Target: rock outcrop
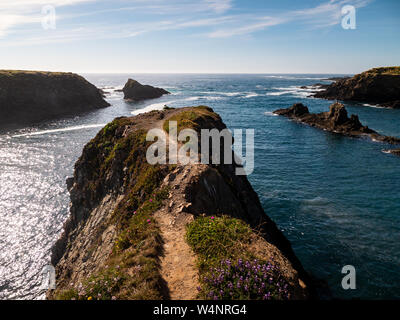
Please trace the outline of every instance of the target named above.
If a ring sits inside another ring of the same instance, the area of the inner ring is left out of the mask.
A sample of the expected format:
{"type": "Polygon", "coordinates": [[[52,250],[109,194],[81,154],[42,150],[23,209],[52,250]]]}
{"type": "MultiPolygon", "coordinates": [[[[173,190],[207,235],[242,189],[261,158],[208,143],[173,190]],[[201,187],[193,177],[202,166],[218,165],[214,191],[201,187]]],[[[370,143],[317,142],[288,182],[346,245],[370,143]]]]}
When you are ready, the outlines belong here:
{"type": "Polygon", "coordinates": [[[226,128],[219,116],[207,107],[190,107],[186,108],[155,111],[129,118],[118,118],[104,128],[85,148],[75,167],[74,177],[68,180],[68,186],[71,196],[71,215],[64,227],[63,235],[53,248],[52,263],[56,266],[57,280],[57,290],[48,293],[49,299],[197,299],[198,285],[202,283],[202,274],[207,272],[208,258],[223,256],[230,259],[250,257],[273,262],[275,275],[282,281],[286,281],[285,289],[272,285],[269,290],[290,291],[288,299],[305,299],[314,296],[313,283],[294,253],[289,242],[275,224],[265,213],[256,194],[246,177],[234,175],[237,165],[181,164],[150,165],[146,160],[146,150],[152,143],[146,141],[146,132],[152,128],[165,128],[166,120],[178,121],[178,129],[191,128],[199,132],[204,128],[226,128]],[[213,229],[204,240],[200,235],[204,230],[199,230],[190,238],[200,245],[194,248],[188,245],[188,225],[197,221],[205,221],[204,228],[223,226],[223,240],[213,240],[219,229],[213,229]],[[229,238],[229,228],[238,228],[233,233],[236,243],[224,246],[222,242],[229,238]],[[208,244],[203,247],[208,253],[201,259],[202,240],[208,244]],[[237,235],[241,232],[246,232],[241,241],[237,235]],[[105,281],[107,285],[103,291],[105,281]]]}
{"type": "Polygon", "coordinates": [[[274,111],[275,114],[288,117],[317,128],[331,132],[354,137],[368,137],[376,141],[379,141],[391,144],[400,144],[400,139],[382,135],[371,129],[361,124],[357,115],[352,115],[349,119],[347,111],[343,105],[339,103],[335,103],[330,106],[330,111],[317,114],[311,114],[306,106],[300,103],[288,108],[274,111]]]}
{"type": "Polygon", "coordinates": [[[348,79],[347,78],[339,80],[326,87],[320,87],[326,90],[315,93],[314,97],[332,100],[337,100],[358,102],[378,105],[389,108],[400,108],[400,67],[387,67],[383,68],[375,68],[357,75],[348,79]]]}
{"type": "Polygon", "coordinates": [[[67,115],[73,115],[99,108],[103,108],[110,105],[103,99],[101,91],[77,74],[69,73],[26,71],[0,71],[0,129],[19,127],[67,115]]]}
{"type": "Polygon", "coordinates": [[[384,150],[385,153],[389,153],[395,155],[400,156],[400,149],[392,149],[390,150],[384,150]]]}
{"type": "Polygon", "coordinates": [[[127,100],[138,101],[147,99],[151,99],[158,98],[165,94],[169,94],[171,93],[161,88],[154,87],[149,85],[142,85],[137,81],[129,78],[123,89],[124,94],[124,98],[127,100]]]}

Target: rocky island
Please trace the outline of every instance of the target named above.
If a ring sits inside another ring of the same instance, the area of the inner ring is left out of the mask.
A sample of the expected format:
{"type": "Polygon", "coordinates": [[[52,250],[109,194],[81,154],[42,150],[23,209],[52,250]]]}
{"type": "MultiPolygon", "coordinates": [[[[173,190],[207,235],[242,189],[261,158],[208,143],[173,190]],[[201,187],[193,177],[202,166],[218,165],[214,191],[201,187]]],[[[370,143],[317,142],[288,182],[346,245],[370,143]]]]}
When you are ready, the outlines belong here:
{"type": "Polygon", "coordinates": [[[384,152],[399,156],[400,156],[400,149],[394,149],[390,150],[384,150],[384,152]]]}
{"type": "Polygon", "coordinates": [[[306,106],[300,103],[294,105],[290,108],[277,110],[273,112],[278,115],[285,116],[317,128],[331,132],[354,137],[368,137],[375,141],[385,142],[391,144],[400,144],[400,139],[398,138],[381,135],[375,131],[361,124],[357,115],[353,115],[349,118],[346,110],[343,104],[335,103],[330,106],[330,111],[317,114],[311,114],[306,106]]]}
{"type": "Polygon", "coordinates": [[[166,121],[177,121],[179,130],[190,127],[198,132],[202,129],[226,128],[220,117],[210,108],[202,106],[150,112],[129,118],[124,117],[116,119],[101,130],[94,139],[87,144],[75,166],[74,176],[67,183],[71,198],[71,215],[64,227],[64,233],[53,248],[52,262],[56,267],[57,289],[47,293],[49,299],[99,300],[144,299],[304,299],[315,297],[312,281],[293,252],[290,243],[264,211],[256,194],[246,177],[235,175],[236,165],[207,165],[203,164],[151,165],[146,161],[146,150],[151,143],[146,141],[146,132],[151,128],[166,129],[166,121]]]}
{"type": "Polygon", "coordinates": [[[124,99],[129,100],[135,101],[139,101],[147,99],[151,99],[158,98],[165,94],[169,94],[171,93],[161,88],[157,88],[149,85],[143,85],[137,81],[129,78],[123,89],[124,95],[124,99]]]}
{"type": "Polygon", "coordinates": [[[313,97],[334,100],[350,101],[378,105],[382,107],[393,108],[400,108],[400,67],[383,67],[381,68],[375,68],[354,76],[355,77],[341,79],[329,85],[319,86],[323,90],[315,93],[313,97]]]}
{"type": "Polygon", "coordinates": [[[103,98],[100,90],[80,76],[72,73],[28,71],[22,71],[0,70],[0,129],[24,126],[63,116],[77,114],[99,108],[110,106],[103,98]]]}

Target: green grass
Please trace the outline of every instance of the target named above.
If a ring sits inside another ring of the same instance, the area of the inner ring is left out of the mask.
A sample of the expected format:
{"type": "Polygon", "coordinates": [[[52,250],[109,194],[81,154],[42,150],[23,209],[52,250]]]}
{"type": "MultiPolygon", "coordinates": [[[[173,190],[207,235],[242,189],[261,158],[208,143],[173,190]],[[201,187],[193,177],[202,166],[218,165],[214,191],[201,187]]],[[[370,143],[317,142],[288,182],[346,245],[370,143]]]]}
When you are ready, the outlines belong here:
{"type": "Polygon", "coordinates": [[[400,75],[400,66],[394,66],[392,67],[388,67],[374,68],[369,70],[364,73],[370,75],[372,75],[370,74],[377,75],[400,75]]]}
{"type": "Polygon", "coordinates": [[[204,123],[207,119],[211,119],[218,120],[218,115],[214,113],[212,109],[206,106],[197,106],[199,107],[194,107],[190,110],[184,110],[176,114],[169,118],[164,121],[163,129],[167,132],[170,130],[169,125],[169,121],[176,121],[178,128],[177,127],[178,133],[184,129],[190,129],[199,130],[201,127],[201,123],[204,123]]]}
{"type": "Polygon", "coordinates": [[[241,220],[224,216],[220,217],[197,217],[192,223],[188,225],[186,238],[188,243],[192,248],[198,257],[198,264],[200,273],[206,272],[211,268],[219,265],[220,261],[224,259],[235,259],[241,257],[249,257],[252,255],[247,252],[243,252],[243,248],[248,242],[249,237],[252,232],[251,228],[241,220]]]}
{"type": "Polygon", "coordinates": [[[198,264],[200,285],[198,295],[199,299],[219,299],[228,300],[235,299],[239,300],[260,299],[280,300],[288,299],[290,290],[286,281],[283,277],[281,271],[263,257],[259,257],[252,252],[251,244],[255,231],[247,224],[241,220],[227,216],[213,217],[200,216],[187,226],[186,240],[197,256],[198,264]]]}
{"type": "Polygon", "coordinates": [[[42,75],[50,77],[55,76],[53,77],[64,76],[70,76],[68,77],[75,76],[79,76],[73,73],[63,72],[54,72],[44,71],[24,70],[0,70],[0,76],[6,76],[10,77],[18,75],[42,75]]]}
{"type": "Polygon", "coordinates": [[[112,188],[124,188],[124,195],[111,215],[111,222],[117,227],[117,239],[107,261],[108,268],[90,276],[82,282],[85,294],[79,294],[76,284],[72,287],[62,288],[54,293],[54,299],[60,299],[109,299],[160,299],[164,298],[164,294],[158,259],[162,248],[162,243],[158,224],[153,215],[162,205],[168,194],[168,189],[160,189],[161,183],[172,167],[157,165],[149,165],[146,160],[146,150],[151,142],[146,142],[146,133],[141,130],[135,130],[127,136],[121,136],[125,129],[132,121],[127,118],[118,118],[103,128],[93,140],[86,146],[82,157],[78,162],[78,166],[87,173],[88,177],[84,182],[85,197],[91,200],[94,207],[112,188]],[[110,273],[117,270],[119,275],[110,278],[110,273]],[[112,283],[111,279],[118,278],[118,282],[112,283]],[[124,176],[123,182],[118,176],[124,176]],[[122,182],[122,187],[117,185],[122,182]]]}

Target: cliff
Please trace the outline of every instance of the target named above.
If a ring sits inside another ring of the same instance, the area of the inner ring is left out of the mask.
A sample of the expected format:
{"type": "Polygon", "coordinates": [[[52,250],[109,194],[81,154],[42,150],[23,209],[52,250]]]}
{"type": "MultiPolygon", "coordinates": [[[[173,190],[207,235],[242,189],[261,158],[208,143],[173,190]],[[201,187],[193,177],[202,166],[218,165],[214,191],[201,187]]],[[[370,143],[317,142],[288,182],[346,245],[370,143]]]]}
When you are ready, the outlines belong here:
{"type": "Polygon", "coordinates": [[[129,118],[117,118],[98,133],[96,137],[86,145],[75,167],[74,177],[68,180],[68,186],[71,196],[71,215],[64,227],[63,235],[53,248],[52,263],[56,266],[57,290],[48,292],[49,299],[282,299],[306,299],[314,295],[310,278],[293,252],[290,243],[264,211],[256,194],[246,177],[235,175],[236,165],[210,165],[202,164],[150,165],[146,160],[146,151],[151,143],[146,141],[146,132],[151,128],[169,129],[166,120],[178,121],[178,130],[185,128],[201,129],[226,128],[219,116],[207,107],[189,107],[156,111],[129,118]]]}
{"type": "Polygon", "coordinates": [[[129,100],[135,101],[139,101],[147,99],[151,99],[158,98],[165,94],[170,94],[169,92],[161,88],[157,88],[149,85],[142,85],[137,81],[129,78],[123,89],[124,95],[124,99],[129,100]]]}
{"type": "Polygon", "coordinates": [[[361,124],[357,115],[352,115],[349,119],[347,111],[343,105],[339,103],[335,103],[330,106],[330,111],[317,114],[311,114],[306,106],[302,104],[296,104],[289,108],[274,111],[275,114],[287,117],[318,128],[331,132],[353,137],[367,137],[373,140],[393,144],[400,144],[400,140],[399,138],[382,135],[371,129],[361,124]]]}
{"type": "Polygon", "coordinates": [[[400,108],[400,67],[386,67],[382,68],[375,68],[354,76],[353,78],[339,80],[326,87],[320,87],[326,90],[315,93],[314,97],[334,100],[338,100],[360,102],[371,104],[375,104],[390,108],[400,108]]]}
{"type": "Polygon", "coordinates": [[[17,127],[31,124],[67,115],[72,115],[99,108],[110,106],[103,98],[100,91],[81,76],[71,73],[40,72],[34,71],[10,71],[4,70],[0,72],[0,129],[11,127],[17,127]]]}

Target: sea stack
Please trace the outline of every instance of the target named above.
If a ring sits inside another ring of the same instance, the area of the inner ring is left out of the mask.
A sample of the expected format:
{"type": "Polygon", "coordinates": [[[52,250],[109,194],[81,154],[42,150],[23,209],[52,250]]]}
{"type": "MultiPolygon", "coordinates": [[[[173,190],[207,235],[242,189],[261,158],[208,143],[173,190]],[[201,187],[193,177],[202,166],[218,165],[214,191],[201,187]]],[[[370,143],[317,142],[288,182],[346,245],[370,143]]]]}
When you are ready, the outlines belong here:
{"type": "Polygon", "coordinates": [[[154,87],[149,85],[143,85],[137,81],[129,78],[123,89],[124,95],[124,99],[134,101],[140,101],[142,100],[158,98],[165,94],[169,94],[171,93],[161,88],[154,87]]]}
{"type": "Polygon", "coordinates": [[[302,104],[298,103],[287,109],[281,109],[274,111],[275,114],[287,117],[309,125],[321,129],[331,132],[353,137],[368,137],[373,140],[393,144],[400,144],[400,139],[395,137],[385,136],[380,134],[366,126],[362,125],[357,115],[351,115],[350,118],[344,105],[340,103],[335,103],[331,105],[329,111],[317,114],[310,113],[308,108],[302,104]]]}
{"type": "Polygon", "coordinates": [[[71,73],[28,71],[22,71],[0,70],[0,129],[18,127],[32,124],[55,118],[62,116],[78,114],[87,111],[110,106],[102,97],[101,91],[82,77],[76,74],[71,73]]]}
{"type": "Polygon", "coordinates": [[[314,97],[332,100],[337,100],[358,102],[378,105],[389,108],[400,108],[400,67],[385,67],[381,68],[375,68],[357,75],[351,78],[339,80],[326,87],[320,87],[325,90],[315,93],[314,97]]]}

